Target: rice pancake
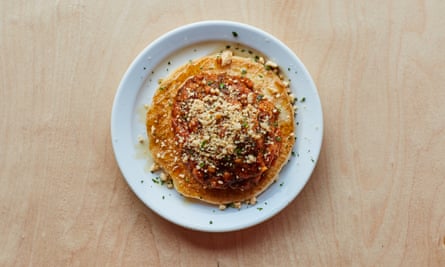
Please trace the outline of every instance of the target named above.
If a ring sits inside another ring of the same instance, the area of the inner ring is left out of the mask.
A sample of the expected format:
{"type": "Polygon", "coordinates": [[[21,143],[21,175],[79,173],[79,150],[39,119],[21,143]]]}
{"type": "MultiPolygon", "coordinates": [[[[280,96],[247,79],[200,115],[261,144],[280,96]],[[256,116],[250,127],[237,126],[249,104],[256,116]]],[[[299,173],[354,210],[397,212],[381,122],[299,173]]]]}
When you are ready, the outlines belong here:
{"type": "Polygon", "coordinates": [[[154,160],[172,180],[175,189],[184,196],[215,204],[225,204],[249,200],[261,193],[278,178],[278,174],[287,161],[294,143],[294,120],[292,103],[287,88],[275,71],[250,58],[230,56],[228,60],[219,54],[214,54],[194,61],[180,67],[160,83],[159,87],[147,112],[146,123],[150,151],[154,160]]]}

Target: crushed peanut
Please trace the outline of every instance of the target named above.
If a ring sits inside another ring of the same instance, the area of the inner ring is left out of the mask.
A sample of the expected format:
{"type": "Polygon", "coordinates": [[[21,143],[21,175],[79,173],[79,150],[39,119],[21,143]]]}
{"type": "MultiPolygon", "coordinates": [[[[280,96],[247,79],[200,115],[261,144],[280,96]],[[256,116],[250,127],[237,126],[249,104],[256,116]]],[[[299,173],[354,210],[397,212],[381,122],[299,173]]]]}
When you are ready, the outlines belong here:
{"type": "Polygon", "coordinates": [[[265,64],[266,67],[269,67],[273,69],[279,68],[278,67],[277,63],[276,63],[272,61],[268,60],[265,64]]]}
{"type": "Polygon", "coordinates": [[[169,180],[169,176],[164,172],[163,171],[160,175],[160,180],[164,182],[167,182],[165,181],[169,180]]]}
{"type": "Polygon", "coordinates": [[[151,167],[150,169],[150,173],[151,171],[152,173],[160,170],[160,165],[155,162],[154,162],[151,167]]]}
{"type": "Polygon", "coordinates": [[[221,66],[226,66],[231,64],[232,60],[233,52],[229,50],[226,50],[222,52],[221,57],[221,66]]]}
{"type": "Polygon", "coordinates": [[[233,205],[234,208],[240,209],[241,207],[241,202],[234,202],[233,205]]]}

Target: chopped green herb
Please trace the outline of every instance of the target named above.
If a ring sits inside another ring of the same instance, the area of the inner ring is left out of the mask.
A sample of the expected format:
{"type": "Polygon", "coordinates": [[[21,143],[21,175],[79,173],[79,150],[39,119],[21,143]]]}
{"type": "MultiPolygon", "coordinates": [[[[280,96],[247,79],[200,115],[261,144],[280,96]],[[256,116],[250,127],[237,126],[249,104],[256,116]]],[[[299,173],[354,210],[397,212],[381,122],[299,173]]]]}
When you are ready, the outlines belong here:
{"type": "Polygon", "coordinates": [[[159,184],[159,180],[156,180],[160,178],[158,177],[156,177],[157,179],[152,178],[153,183],[159,184]]]}
{"type": "Polygon", "coordinates": [[[170,65],[171,65],[171,62],[169,60],[167,64],[170,65]]]}
{"type": "Polygon", "coordinates": [[[290,69],[292,68],[288,67],[288,71],[292,70],[290,69]]]}
{"type": "Polygon", "coordinates": [[[241,74],[244,75],[248,72],[244,69],[242,69],[241,74]]]}
{"type": "Polygon", "coordinates": [[[281,187],[284,185],[284,182],[283,182],[278,185],[281,187]]]}
{"type": "Polygon", "coordinates": [[[241,52],[245,52],[245,49],[242,49],[241,52]]]}
{"type": "Polygon", "coordinates": [[[204,148],[207,143],[207,141],[205,140],[201,142],[200,147],[202,150],[204,148]]]}
{"type": "Polygon", "coordinates": [[[211,220],[210,219],[209,224],[213,224],[213,221],[211,220]]]}
{"type": "Polygon", "coordinates": [[[281,142],[281,137],[280,136],[276,136],[275,139],[277,142],[281,142]]]}
{"type": "Polygon", "coordinates": [[[232,47],[230,45],[226,45],[226,49],[230,49],[232,47]]]}
{"type": "Polygon", "coordinates": [[[205,164],[204,162],[200,162],[199,165],[200,168],[202,168],[206,165],[205,164]]]}
{"type": "Polygon", "coordinates": [[[301,102],[305,102],[306,100],[306,98],[304,97],[299,101],[301,102]]]}
{"type": "Polygon", "coordinates": [[[235,148],[234,152],[236,153],[234,154],[240,155],[242,151],[241,150],[241,149],[237,147],[238,148],[235,148]]]}
{"type": "Polygon", "coordinates": [[[254,60],[255,58],[255,62],[257,62],[259,60],[259,56],[257,55],[255,55],[254,60]]]}
{"type": "Polygon", "coordinates": [[[220,89],[222,89],[226,86],[225,85],[224,83],[220,83],[219,86],[220,89]]]}
{"type": "Polygon", "coordinates": [[[259,74],[258,76],[259,78],[263,78],[263,75],[259,74]]]}
{"type": "Polygon", "coordinates": [[[248,53],[250,54],[254,53],[250,50],[248,50],[248,53]]]}
{"type": "Polygon", "coordinates": [[[161,90],[161,91],[165,89],[165,87],[160,87],[159,90],[161,90]]]}
{"type": "Polygon", "coordinates": [[[162,196],[162,199],[165,199],[165,196],[162,196]]]}
{"type": "Polygon", "coordinates": [[[258,94],[257,97],[257,101],[261,101],[259,100],[263,99],[264,95],[260,94],[258,94]]]}
{"type": "Polygon", "coordinates": [[[268,71],[272,69],[271,68],[268,64],[266,67],[265,65],[265,69],[268,71]]]}
{"type": "Polygon", "coordinates": [[[243,121],[241,125],[242,128],[247,128],[248,126],[248,125],[247,121],[243,121]]]}
{"type": "Polygon", "coordinates": [[[257,210],[262,211],[263,209],[264,208],[258,207],[257,210]]]}
{"type": "Polygon", "coordinates": [[[291,154],[293,156],[295,156],[296,155],[294,151],[292,151],[291,154]]]}
{"type": "Polygon", "coordinates": [[[277,127],[278,126],[278,122],[276,121],[274,121],[273,124],[274,127],[277,127]]]}
{"type": "Polygon", "coordinates": [[[213,81],[209,81],[208,80],[207,85],[212,85],[213,83],[213,81]]]}
{"type": "Polygon", "coordinates": [[[144,180],[139,181],[142,183],[144,183],[144,180]]]}
{"type": "Polygon", "coordinates": [[[238,37],[238,33],[234,31],[232,33],[233,37],[237,38],[238,37]]]}

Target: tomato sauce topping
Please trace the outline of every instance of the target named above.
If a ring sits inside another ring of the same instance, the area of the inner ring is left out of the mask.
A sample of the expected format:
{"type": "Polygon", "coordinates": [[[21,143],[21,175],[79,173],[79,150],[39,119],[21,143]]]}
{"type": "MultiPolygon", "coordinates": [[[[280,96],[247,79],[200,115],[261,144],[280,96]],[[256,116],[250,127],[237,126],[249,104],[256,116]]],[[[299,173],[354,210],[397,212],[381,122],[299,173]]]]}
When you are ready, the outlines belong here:
{"type": "Polygon", "coordinates": [[[175,142],[180,150],[181,159],[188,167],[193,177],[207,188],[218,189],[224,189],[228,188],[246,190],[257,184],[263,175],[270,167],[279,154],[282,139],[278,125],[279,109],[262,95],[254,90],[253,83],[250,79],[240,76],[232,76],[224,73],[220,74],[208,74],[204,73],[190,78],[184,82],[174,99],[172,113],[172,125],[175,135],[175,142]]]}

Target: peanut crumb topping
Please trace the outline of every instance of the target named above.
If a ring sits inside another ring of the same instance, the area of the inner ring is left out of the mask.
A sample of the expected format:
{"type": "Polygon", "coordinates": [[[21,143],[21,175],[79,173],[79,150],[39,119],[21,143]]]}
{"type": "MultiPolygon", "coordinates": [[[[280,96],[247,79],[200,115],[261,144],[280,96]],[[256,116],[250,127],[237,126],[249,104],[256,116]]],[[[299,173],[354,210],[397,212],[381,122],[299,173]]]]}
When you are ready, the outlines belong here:
{"type": "Polygon", "coordinates": [[[269,101],[254,90],[252,81],[244,77],[232,76],[225,74],[203,74],[189,78],[179,90],[174,102],[172,114],[173,121],[172,126],[175,133],[175,142],[181,149],[180,159],[187,164],[194,178],[209,188],[223,189],[229,187],[243,190],[249,188],[258,182],[264,172],[268,169],[279,152],[281,136],[278,127],[278,120],[279,110],[269,101]]]}

